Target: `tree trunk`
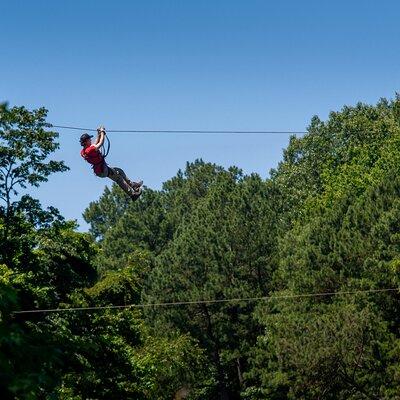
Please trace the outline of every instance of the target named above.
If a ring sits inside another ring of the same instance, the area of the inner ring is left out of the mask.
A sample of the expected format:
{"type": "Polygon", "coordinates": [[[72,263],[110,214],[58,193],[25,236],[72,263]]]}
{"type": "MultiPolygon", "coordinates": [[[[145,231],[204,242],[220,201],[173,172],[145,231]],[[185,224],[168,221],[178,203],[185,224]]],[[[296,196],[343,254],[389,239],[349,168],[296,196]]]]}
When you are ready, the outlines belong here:
{"type": "Polygon", "coordinates": [[[213,358],[217,371],[218,386],[219,396],[220,400],[230,400],[229,392],[225,384],[224,372],[221,363],[219,352],[220,351],[218,338],[215,337],[213,330],[211,318],[207,307],[204,303],[203,308],[207,323],[207,331],[210,338],[214,344],[213,354],[213,358]]]}

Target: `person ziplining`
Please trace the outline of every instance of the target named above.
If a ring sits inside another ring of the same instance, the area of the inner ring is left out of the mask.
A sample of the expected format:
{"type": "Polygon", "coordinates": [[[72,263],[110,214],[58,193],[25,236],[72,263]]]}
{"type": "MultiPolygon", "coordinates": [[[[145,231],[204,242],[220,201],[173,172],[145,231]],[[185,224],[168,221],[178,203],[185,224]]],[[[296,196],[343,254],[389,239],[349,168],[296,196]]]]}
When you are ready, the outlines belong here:
{"type": "Polygon", "coordinates": [[[96,176],[103,178],[107,177],[117,183],[125,193],[131,197],[134,201],[138,199],[142,193],[141,187],[144,181],[134,182],[129,179],[121,168],[115,167],[111,167],[106,163],[105,158],[108,154],[102,154],[101,149],[103,148],[106,132],[104,127],[100,126],[97,130],[97,137],[94,143],[92,145],[92,140],[93,136],[86,133],[82,134],[80,138],[80,143],[83,148],[80,153],[85,160],[92,165],[93,170],[96,176]]]}

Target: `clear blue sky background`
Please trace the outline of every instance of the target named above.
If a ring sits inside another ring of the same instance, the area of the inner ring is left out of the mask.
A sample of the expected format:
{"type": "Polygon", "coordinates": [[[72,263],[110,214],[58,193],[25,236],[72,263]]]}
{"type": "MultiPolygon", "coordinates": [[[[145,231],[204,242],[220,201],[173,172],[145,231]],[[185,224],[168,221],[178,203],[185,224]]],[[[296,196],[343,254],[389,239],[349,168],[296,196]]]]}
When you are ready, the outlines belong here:
{"type": "MultiPolygon", "coordinates": [[[[315,113],[325,119],[329,112],[359,101],[374,103],[381,97],[393,97],[400,84],[399,18],[400,4],[396,1],[237,1],[233,0],[195,1],[119,1],[1,1],[0,8],[2,37],[0,44],[0,100],[7,100],[10,105],[24,105],[30,108],[44,106],[49,109],[49,123],[94,127],[101,123],[112,129],[201,129],[304,130],[315,113]]],[[[247,173],[254,171],[267,178],[269,169],[276,166],[287,143],[288,136],[238,136],[130,135],[114,134],[112,140],[111,164],[121,166],[134,179],[142,178],[149,187],[158,188],[188,162],[200,157],[225,166],[238,165],[247,173]]],[[[98,199],[107,182],[94,176],[79,155],[78,132],[60,131],[61,149],[55,158],[65,160],[72,171],[54,176],[38,190],[30,190],[45,206],[54,205],[68,218],[83,222],[81,214],[90,201],[98,199]]]]}

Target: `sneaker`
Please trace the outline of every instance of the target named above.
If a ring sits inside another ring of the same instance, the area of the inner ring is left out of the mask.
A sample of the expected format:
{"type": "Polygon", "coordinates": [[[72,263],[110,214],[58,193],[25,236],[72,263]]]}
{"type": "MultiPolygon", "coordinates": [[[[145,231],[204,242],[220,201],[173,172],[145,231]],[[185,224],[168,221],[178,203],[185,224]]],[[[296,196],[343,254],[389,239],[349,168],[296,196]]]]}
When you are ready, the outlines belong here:
{"type": "Polygon", "coordinates": [[[142,190],[139,187],[139,189],[132,192],[130,196],[133,201],[136,201],[141,195],[142,194],[142,190]]]}
{"type": "Polygon", "coordinates": [[[139,189],[143,184],[143,181],[136,182],[132,181],[129,181],[130,186],[135,190],[139,189]]]}

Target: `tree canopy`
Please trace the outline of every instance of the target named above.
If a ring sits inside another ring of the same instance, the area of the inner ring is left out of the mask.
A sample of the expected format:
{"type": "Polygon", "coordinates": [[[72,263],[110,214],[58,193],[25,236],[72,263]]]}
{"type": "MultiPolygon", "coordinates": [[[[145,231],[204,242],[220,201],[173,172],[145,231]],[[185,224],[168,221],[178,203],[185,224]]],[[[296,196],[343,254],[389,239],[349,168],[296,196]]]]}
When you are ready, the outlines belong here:
{"type": "Polygon", "coordinates": [[[132,203],[116,185],[106,188],[101,197],[89,204],[83,215],[90,227],[88,234],[77,231],[74,221],[65,221],[56,208],[45,209],[25,191],[46,181],[55,173],[68,170],[62,161],[52,160],[58,137],[46,120],[48,111],[2,106],[0,110],[0,373],[0,389],[4,399],[161,399],[221,400],[302,399],[397,399],[400,392],[400,300],[398,291],[400,275],[400,157],[400,97],[391,100],[382,99],[376,105],[356,104],[331,113],[325,122],[313,116],[305,136],[291,138],[279,164],[265,179],[257,174],[246,175],[236,166],[225,168],[203,160],[188,162],[184,169],[163,184],[161,191],[147,188],[139,201],[132,203]],[[129,305],[235,299],[234,301],[166,306],[131,307],[129,305]],[[14,311],[32,309],[57,309],[61,311],[20,314],[14,311]],[[289,298],[296,295],[339,292],[347,294],[289,298]],[[241,301],[241,299],[267,297],[269,301],[241,301]],[[86,310],[62,311],[78,307],[86,310]],[[107,306],[127,306],[120,309],[107,306]]]}

